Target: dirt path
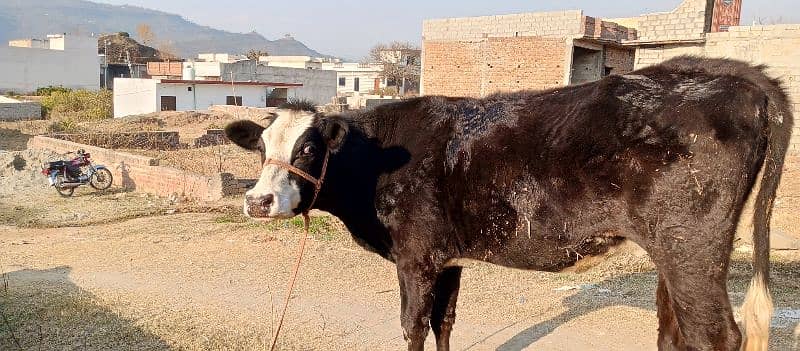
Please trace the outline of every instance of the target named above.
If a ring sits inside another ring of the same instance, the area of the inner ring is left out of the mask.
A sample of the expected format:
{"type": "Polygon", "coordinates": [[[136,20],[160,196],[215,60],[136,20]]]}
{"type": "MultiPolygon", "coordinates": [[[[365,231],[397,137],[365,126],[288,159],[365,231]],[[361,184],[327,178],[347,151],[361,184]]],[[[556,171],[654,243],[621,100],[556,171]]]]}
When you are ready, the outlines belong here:
{"type": "MultiPolygon", "coordinates": [[[[6,272],[11,298],[6,298],[9,313],[16,315],[43,305],[75,318],[59,322],[40,311],[45,317],[17,324],[18,333],[28,345],[44,344],[53,349],[81,346],[99,350],[110,344],[103,334],[83,335],[99,324],[118,331],[115,342],[127,349],[257,349],[268,343],[273,316],[277,313],[294,256],[300,228],[291,224],[264,226],[222,215],[190,213],[146,218],[89,227],[42,229],[0,228],[1,271],[6,272]],[[38,333],[35,325],[46,326],[38,333]]],[[[479,264],[465,270],[453,343],[455,350],[654,350],[657,326],[653,298],[655,279],[653,272],[633,273],[629,264],[622,264],[618,273],[556,274],[520,271],[479,264]],[[571,290],[558,289],[579,286],[571,290]]],[[[319,349],[392,350],[404,347],[399,323],[399,297],[393,265],[359,248],[342,234],[331,234],[336,226],[323,220],[314,239],[308,247],[299,285],[293,297],[282,339],[284,349],[319,349]]],[[[799,320],[800,283],[796,278],[800,272],[798,257],[778,259],[774,267],[778,316],[773,323],[773,345],[777,351],[792,348],[792,333],[799,320]]],[[[731,295],[736,303],[741,300],[749,274],[748,261],[737,261],[732,272],[731,295]]],[[[0,350],[10,345],[0,327],[0,350]]]]}

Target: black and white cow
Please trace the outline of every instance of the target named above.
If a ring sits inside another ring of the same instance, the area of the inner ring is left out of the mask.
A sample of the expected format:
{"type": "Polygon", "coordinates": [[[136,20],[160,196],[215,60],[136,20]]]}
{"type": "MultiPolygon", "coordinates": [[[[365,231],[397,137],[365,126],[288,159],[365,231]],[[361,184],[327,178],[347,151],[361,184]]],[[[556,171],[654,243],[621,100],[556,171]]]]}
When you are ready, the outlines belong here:
{"type": "MultiPolygon", "coordinates": [[[[778,81],[766,77],[762,68],[735,61],[683,57],[621,76],[610,76],[596,82],[550,90],[495,94],[484,99],[422,97],[342,116],[282,109],[268,127],[247,121],[236,121],[226,127],[227,136],[241,147],[261,153],[263,160],[281,160],[317,178],[321,173],[326,152],[330,152],[326,175],[314,207],[340,218],[359,244],[396,264],[400,287],[402,328],[410,350],[421,350],[429,328],[433,330],[439,350],[447,350],[456,307],[462,259],[479,260],[510,267],[555,272],[575,264],[578,257],[601,254],[627,237],[645,249],[658,267],[659,350],[738,350],[742,341],[725,287],[734,233],[742,208],[758,179],[754,217],[755,272],[743,309],[746,350],[765,350],[772,306],[768,289],[769,220],[793,122],[787,98],[778,81]]],[[[285,167],[267,162],[255,187],[246,193],[245,213],[254,218],[289,218],[307,209],[314,198],[314,185],[285,167]]]]}

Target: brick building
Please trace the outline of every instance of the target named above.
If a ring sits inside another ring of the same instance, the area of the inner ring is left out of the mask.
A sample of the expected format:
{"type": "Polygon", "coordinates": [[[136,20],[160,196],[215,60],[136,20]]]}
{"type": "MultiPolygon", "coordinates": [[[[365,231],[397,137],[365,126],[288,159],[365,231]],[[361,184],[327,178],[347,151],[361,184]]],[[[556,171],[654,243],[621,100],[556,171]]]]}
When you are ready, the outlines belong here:
{"type": "Polygon", "coordinates": [[[495,92],[525,89],[541,89],[596,80],[610,73],[624,73],[633,69],[634,49],[621,45],[622,41],[636,38],[636,31],[614,23],[583,15],[581,11],[556,12],[426,20],[423,24],[422,84],[421,93],[429,95],[442,94],[481,97],[495,92]]]}
{"type": "MultiPolygon", "coordinates": [[[[734,58],[769,66],[768,74],[782,79],[795,105],[794,114],[800,117],[800,25],[739,26],[742,0],[684,0],[673,11],[626,18],[601,19],[586,16],[580,11],[569,11],[425,20],[423,24],[423,40],[421,94],[482,97],[495,92],[525,89],[542,89],[597,80],[608,74],[620,74],[660,62],[676,56],[689,54],[702,56],[734,58]]],[[[790,155],[800,159],[800,122],[795,126],[790,155]]],[[[800,162],[792,162],[790,166],[800,168],[800,162]]]]}

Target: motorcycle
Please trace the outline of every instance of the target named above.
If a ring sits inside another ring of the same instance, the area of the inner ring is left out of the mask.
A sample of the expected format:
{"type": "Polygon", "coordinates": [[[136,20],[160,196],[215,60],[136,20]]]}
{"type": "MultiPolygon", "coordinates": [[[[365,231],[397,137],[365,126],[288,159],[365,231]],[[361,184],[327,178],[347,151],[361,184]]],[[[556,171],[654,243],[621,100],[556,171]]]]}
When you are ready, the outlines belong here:
{"type": "MultiPolygon", "coordinates": [[[[54,187],[61,196],[68,197],[73,195],[75,189],[79,186],[88,184],[93,188],[99,190],[106,190],[112,185],[113,179],[111,172],[105,166],[92,163],[90,154],[81,149],[75,153],[76,157],[70,160],[61,160],[52,162],[48,162],[43,164],[41,173],[48,177],[49,184],[54,187]]],[[[67,154],[73,154],[72,151],[67,154]]]]}

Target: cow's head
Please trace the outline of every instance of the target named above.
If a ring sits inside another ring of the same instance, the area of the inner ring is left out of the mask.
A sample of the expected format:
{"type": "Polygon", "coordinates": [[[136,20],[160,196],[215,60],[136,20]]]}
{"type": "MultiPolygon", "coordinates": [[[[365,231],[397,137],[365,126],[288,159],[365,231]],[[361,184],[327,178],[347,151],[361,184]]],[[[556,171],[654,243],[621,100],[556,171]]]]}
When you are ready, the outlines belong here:
{"type": "Polygon", "coordinates": [[[269,124],[264,126],[248,120],[241,120],[230,123],[225,129],[226,135],[232,142],[245,149],[260,153],[262,164],[262,172],[256,185],[245,194],[244,209],[245,214],[253,218],[267,219],[292,217],[307,209],[314,196],[314,185],[300,176],[274,164],[265,163],[269,158],[287,163],[307,173],[313,177],[319,178],[326,150],[336,154],[344,143],[348,132],[347,122],[337,117],[327,117],[321,114],[304,111],[286,110],[278,110],[269,124]]]}

